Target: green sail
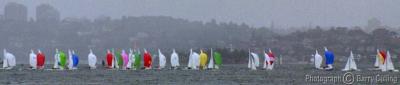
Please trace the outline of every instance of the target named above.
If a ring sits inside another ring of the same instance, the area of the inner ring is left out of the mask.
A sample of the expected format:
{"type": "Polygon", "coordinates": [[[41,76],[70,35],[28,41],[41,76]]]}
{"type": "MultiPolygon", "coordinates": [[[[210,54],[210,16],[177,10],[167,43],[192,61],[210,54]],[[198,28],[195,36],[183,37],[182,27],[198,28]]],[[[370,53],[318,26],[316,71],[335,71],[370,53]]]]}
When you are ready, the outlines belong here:
{"type": "Polygon", "coordinates": [[[214,60],[216,65],[219,66],[222,64],[222,58],[220,53],[216,52],[214,52],[214,60]]]}
{"type": "Polygon", "coordinates": [[[140,69],[141,63],[141,58],[139,53],[137,52],[133,55],[135,55],[135,59],[134,66],[136,69],[140,69]]]}
{"type": "Polygon", "coordinates": [[[64,68],[66,65],[67,60],[65,59],[67,59],[66,55],[63,51],[59,51],[59,58],[60,62],[59,60],[60,67],[64,68]]]}
{"type": "Polygon", "coordinates": [[[115,53],[117,58],[117,62],[118,64],[117,65],[121,67],[123,66],[123,60],[120,52],[117,52],[115,53]]]}

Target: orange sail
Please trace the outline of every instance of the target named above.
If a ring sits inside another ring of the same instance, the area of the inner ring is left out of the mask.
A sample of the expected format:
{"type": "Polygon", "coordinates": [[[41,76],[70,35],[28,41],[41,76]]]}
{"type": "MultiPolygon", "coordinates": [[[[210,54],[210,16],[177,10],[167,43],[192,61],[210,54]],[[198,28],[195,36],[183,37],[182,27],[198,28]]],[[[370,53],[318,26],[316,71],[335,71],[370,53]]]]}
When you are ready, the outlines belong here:
{"type": "Polygon", "coordinates": [[[386,60],[386,55],[385,51],[379,51],[378,55],[379,57],[380,63],[384,64],[386,60]]]}

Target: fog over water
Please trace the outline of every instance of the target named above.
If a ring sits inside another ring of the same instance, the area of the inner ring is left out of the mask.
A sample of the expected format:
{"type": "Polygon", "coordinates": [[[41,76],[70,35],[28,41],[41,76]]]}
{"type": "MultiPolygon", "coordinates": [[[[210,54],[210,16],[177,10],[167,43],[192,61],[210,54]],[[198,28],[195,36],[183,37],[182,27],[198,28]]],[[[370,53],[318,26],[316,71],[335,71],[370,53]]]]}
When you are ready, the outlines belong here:
{"type": "Polygon", "coordinates": [[[17,2],[26,5],[28,8],[30,17],[34,18],[35,14],[35,7],[40,4],[45,3],[52,5],[60,11],[62,18],[69,17],[84,17],[93,19],[100,16],[110,16],[113,18],[121,18],[121,16],[169,16],[191,20],[209,21],[212,19],[222,22],[227,22],[246,23],[254,27],[269,26],[273,21],[276,26],[285,28],[290,27],[298,27],[312,25],[327,26],[345,26],[349,27],[354,26],[365,26],[368,19],[377,18],[381,20],[386,25],[394,27],[400,27],[400,11],[397,10],[400,9],[400,0],[0,0],[0,14],[4,11],[4,5],[9,2],[17,2]]]}

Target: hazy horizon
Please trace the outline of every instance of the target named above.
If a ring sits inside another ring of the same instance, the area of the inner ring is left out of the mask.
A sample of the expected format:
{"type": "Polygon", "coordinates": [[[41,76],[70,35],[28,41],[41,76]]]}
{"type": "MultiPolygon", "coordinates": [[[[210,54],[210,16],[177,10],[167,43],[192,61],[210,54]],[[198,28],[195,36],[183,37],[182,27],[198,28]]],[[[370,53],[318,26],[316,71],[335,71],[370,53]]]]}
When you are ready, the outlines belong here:
{"type": "Polygon", "coordinates": [[[169,16],[177,18],[187,19],[193,21],[209,21],[213,18],[219,22],[226,22],[245,23],[255,27],[265,26],[269,27],[272,21],[278,27],[298,27],[311,25],[328,26],[344,26],[348,27],[355,26],[365,26],[368,20],[372,18],[377,18],[385,25],[398,28],[400,25],[400,11],[397,10],[400,9],[400,1],[396,0],[316,0],[309,0],[305,1],[295,0],[251,0],[247,1],[235,0],[177,0],[173,1],[159,0],[2,0],[0,3],[0,14],[4,15],[4,7],[7,3],[12,2],[20,3],[28,7],[28,18],[35,18],[35,7],[41,4],[49,4],[61,12],[61,19],[68,17],[83,18],[93,19],[102,16],[109,16],[113,18],[120,18],[123,16],[169,16]]]}

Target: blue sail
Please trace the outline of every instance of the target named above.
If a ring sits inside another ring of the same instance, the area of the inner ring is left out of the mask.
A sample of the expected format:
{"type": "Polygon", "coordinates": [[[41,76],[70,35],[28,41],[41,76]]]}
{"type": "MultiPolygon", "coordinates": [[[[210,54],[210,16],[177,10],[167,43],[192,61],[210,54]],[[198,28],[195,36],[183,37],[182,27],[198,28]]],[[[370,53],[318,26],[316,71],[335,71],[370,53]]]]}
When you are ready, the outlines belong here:
{"type": "Polygon", "coordinates": [[[334,56],[333,52],[329,51],[325,51],[325,55],[326,61],[325,63],[328,65],[329,64],[333,64],[334,62],[334,56]]]}
{"type": "Polygon", "coordinates": [[[73,61],[73,67],[77,67],[79,62],[79,57],[75,54],[72,55],[73,61]]]}

